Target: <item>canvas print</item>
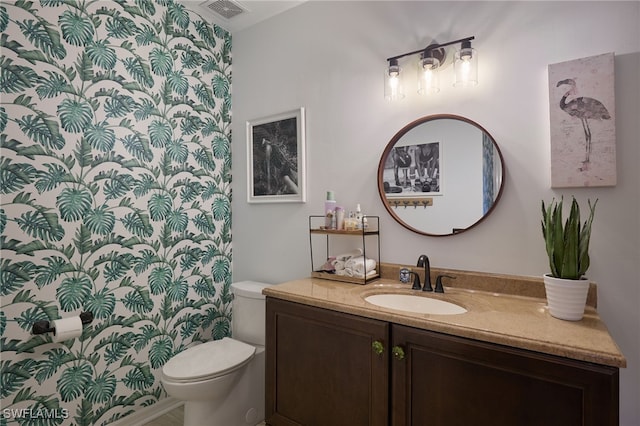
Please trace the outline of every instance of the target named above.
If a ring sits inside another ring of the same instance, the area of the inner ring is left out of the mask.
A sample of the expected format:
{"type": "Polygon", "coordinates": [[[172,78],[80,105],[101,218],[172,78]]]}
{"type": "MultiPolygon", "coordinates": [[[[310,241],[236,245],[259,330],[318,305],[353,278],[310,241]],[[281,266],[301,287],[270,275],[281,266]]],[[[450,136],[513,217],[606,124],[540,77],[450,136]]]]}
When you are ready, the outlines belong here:
{"type": "Polygon", "coordinates": [[[248,166],[248,202],[253,203],[278,202],[305,202],[305,151],[304,128],[304,108],[260,119],[247,122],[248,166]]]}
{"type": "Polygon", "coordinates": [[[616,184],[615,113],[614,78],[614,53],[609,53],[590,57],[549,65],[550,128],[551,132],[551,175],[552,187],[571,187],[612,186],[616,184]]]}

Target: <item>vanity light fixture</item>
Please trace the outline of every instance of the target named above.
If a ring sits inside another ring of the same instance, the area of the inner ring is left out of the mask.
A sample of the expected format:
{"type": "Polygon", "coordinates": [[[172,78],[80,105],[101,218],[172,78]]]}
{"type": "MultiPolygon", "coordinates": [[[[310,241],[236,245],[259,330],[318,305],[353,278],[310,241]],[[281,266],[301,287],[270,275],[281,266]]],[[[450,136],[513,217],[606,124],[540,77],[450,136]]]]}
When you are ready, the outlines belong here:
{"type": "Polygon", "coordinates": [[[466,40],[461,43],[461,48],[455,53],[454,60],[455,81],[454,86],[458,87],[473,86],[478,85],[477,68],[477,52],[471,46],[470,40],[466,40]]]}
{"type": "Polygon", "coordinates": [[[388,66],[385,70],[385,99],[392,101],[401,99],[405,97],[404,86],[404,73],[397,60],[405,57],[420,54],[420,59],[417,64],[418,88],[418,93],[422,95],[434,94],[440,91],[439,79],[440,69],[445,66],[446,52],[444,47],[460,43],[460,48],[454,55],[454,86],[459,87],[478,85],[477,72],[477,52],[470,46],[474,36],[465,38],[445,43],[434,43],[425,48],[391,57],[387,59],[388,66]]]}
{"type": "Polygon", "coordinates": [[[402,71],[398,64],[398,60],[394,58],[388,59],[389,65],[385,72],[385,99],[392,101],[403,99],[405,97],[404,90],[402,71]]]}

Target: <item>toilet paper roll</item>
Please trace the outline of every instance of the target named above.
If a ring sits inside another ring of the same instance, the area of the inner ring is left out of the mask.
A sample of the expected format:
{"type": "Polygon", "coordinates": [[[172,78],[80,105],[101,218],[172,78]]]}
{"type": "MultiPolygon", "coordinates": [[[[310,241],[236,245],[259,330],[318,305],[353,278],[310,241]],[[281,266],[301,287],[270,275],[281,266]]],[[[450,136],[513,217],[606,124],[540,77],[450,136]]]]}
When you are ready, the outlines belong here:
{"type": "Polygon", "coordinates": [[[83,325],[80,317],[77,316],[67,318],[55,320],[53,322],[53,326],[55,329],[53,337],[53,342],[62,342],[79,337],[80,337],[82,333],[83,325]]]}

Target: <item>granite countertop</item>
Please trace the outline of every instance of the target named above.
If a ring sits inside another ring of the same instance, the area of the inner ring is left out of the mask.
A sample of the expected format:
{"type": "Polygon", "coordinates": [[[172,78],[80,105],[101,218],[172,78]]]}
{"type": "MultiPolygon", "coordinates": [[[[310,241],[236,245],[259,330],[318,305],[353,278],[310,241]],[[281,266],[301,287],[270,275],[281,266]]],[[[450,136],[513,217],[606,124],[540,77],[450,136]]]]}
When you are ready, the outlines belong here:
{"type": "Polygon", "coordinates": [[[510,294],[501,292],[445,286],[445,294],[425,293],[410,289],[412,285],[382,277],[363,286],[318,278],[307,278],[287,282],[266,288],[262,291],[266,296],[355,315],[386,321],[422,329],[539,352],[594,363],[616,367],[626,367],[626,360],[610,335],[594,306],[587,306],[584,317],[581,321],[566,321],[554,318],[548,313],[545,298],[510,294]],[[404,294],[417,294],[452,302],[466,308],[468,312],[456,315],[438,315],[414,313],[379,307],[363,300],[370,295],[390,292],[404,294]]]}

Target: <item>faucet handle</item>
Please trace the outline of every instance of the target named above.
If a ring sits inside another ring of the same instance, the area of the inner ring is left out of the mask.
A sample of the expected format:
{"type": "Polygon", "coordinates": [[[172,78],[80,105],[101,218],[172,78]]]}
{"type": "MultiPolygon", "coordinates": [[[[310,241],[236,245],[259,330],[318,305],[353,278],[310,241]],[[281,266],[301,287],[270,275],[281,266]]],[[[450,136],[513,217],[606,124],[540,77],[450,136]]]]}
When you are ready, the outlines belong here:
{"type": "Polygon", "coordinates": [[[412,290],[421,290],[420,278],[418,274],[414,272],[412,272],[410,273],[414,275],[414,282],[413,280],[412,290]]]}
{"type": "Polygon", "coordinates": [[[435,292],[440,293],[444,293],[443,285],[442,282],[442,278],[446,278],[455,279],[457,278],[452,276],[446,275],[438,275],[436,278],[436,283],[435,292]]]}

